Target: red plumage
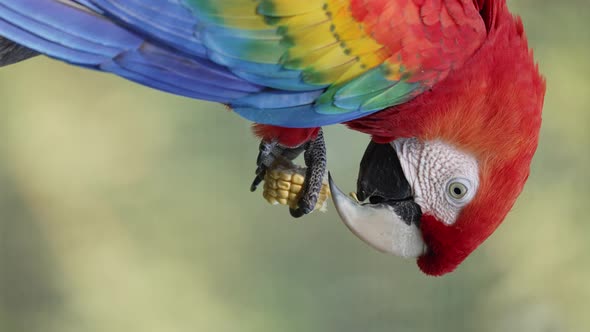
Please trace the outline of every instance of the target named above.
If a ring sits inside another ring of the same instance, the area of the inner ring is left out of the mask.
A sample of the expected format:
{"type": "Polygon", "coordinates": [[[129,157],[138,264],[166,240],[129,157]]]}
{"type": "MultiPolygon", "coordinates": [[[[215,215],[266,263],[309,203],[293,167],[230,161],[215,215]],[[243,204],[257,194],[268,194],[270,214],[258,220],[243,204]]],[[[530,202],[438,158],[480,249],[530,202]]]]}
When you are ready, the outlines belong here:
{"type": "MultiPolygon", "coordinates": [[[[521,191],[528,176],[531,161],[537,146],[541,120],[541,113],[545,90],[545,82],[539,73],[528,45],[521,20],[509,12],[504,0],[472,0],[479,12],[478,18],[486,29],[486,37],[481,46],[463,66],[453,69],[445,79],[411,101],[347,123],[348,127],[372,135],[374,141],[385,143],[403,137],[416,137],[422,140],[442,140],[474,155],[478,159],[480,170],[480,188],[473,201],[464,208],[455,224],[447,226],[430,215],[423,215],[420,228],[430,251],[418,259],[418,265],[426,274],[439,275],[452,271],[460,263],[497,228],[511,208],[521,191]]],[[[309,129],[292,129],[281,133],[281,139],[294,146],[300,143],[293,137],[308,137],[309,129]]],[[[371,13],[362,5],[363,0],[352,1],[353,8],[361,20],[371,13]]],[[[419,41],[435,42],[439,35],[427,32],[419,41]]],[[[431,19],[425,5],[420,17],[423,24],[431,19]]],[[[431,1],[405,0],[409,4],[441,3],[431,1]]],[[[458,28],[467,37],[472,37],[471,32],[458,28]]],[[[268,128],[258,131],[263,135],[272,129],[268,128]]],[[[439,21],[443,26],[452,16],[439,21]]],[[[460,26],[462,22],[453,22],[460,26]]]]}
{"type": "Polygon", "coordinates": [[[545,82],[539,73],[538,68],[528,47],[521,20],[511,15],[503,1],[480,1],[489,31],[486,41],[480,50],[461,68],[451,73],[446,80],[438,84],[431,90],[403,105],[348,123],[349,127],[373,135],[374,141],[388,142],[400,137],[417,137],[424,140],[438,139],[448,142],[477,157],[480,167],[480,188],[474,200],[464,208],[454,226],[447,226],[428,215],[423,216],[421,224],[422,233],[429,248],[429,253],[419,259],[418,264],[426,274],[440,275],[451,271],[497,228],[511,208],[521,191],[528,176],[531,161],[537,146],[541,120],[541,113],[545,90],[545,82]]]}
{"type": "Polygon", "coordinates": [[[419,82],[429,87],[446,76],[452,68],[461,66],[482,44],[486,35],[485,25],[471,0],[436,0],[432,1],[416,0],[351,0],[351,6],[354,18],[363,24],[363,29],[378,42],[386,47],[390,56],[389,63],[395,63],[402,62],[406,72],[411,73],[410,82],[419,82]]]}

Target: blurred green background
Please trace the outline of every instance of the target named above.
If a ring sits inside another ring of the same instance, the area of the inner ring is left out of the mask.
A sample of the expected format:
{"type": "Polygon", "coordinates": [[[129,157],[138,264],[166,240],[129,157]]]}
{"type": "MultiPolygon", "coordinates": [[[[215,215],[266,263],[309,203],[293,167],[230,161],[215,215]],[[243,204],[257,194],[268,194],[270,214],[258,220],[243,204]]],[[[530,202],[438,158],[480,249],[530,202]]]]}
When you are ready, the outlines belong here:
{"type": "MultiPolygon", "coordinates": [[[[0,71],[0,332],[188,331],[590,331],[590,152],[590,30],[588,26],[590,3],[586,0],[568,1],[512,0],[509,6],[523,17],[532,47],[548,82],[542,135],[529,183],[509,217],[499,230],[453,273],[439,279],[421,275],[414,262],[383,255],[368,248],[345,229],[330,204],[329,212],[293,221],[284,207],[267,206],[259,193],[248,193],[258,146],[247,122],[216,105],[182,98],[141,87],[109,75],[78,69],[42,57],[0,71]]],[[[326,129],[330,169],[343,188],[353,190],[358,164],[369,138],[336,125],[326,129]]]]}

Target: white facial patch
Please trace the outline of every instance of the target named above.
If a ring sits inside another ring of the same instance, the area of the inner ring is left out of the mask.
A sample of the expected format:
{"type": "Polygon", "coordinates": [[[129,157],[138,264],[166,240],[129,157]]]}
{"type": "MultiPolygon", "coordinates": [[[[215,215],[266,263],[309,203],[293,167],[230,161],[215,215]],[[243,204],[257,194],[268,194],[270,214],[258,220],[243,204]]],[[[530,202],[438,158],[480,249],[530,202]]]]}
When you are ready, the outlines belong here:
{"type": "Polygon", "coordinates": [[[414,200],[421,208],[423,213],[431,214],[444,223],[448,225],[454,224],[463,207],[471,201],[477,191],[479,183],[478,164],[474,157],[453,147],[441,141],[429,141],[423,142],[413,138],[401,138],[391,143],[396,151],[406,178],[413,190],[414,200]]]}

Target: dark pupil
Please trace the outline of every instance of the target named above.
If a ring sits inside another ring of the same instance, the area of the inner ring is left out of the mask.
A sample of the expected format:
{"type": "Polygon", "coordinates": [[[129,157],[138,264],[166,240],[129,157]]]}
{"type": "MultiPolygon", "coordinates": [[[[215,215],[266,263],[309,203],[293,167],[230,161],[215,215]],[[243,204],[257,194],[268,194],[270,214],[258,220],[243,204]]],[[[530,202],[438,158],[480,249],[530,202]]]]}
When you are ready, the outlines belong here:
{"type": "Polygon", "coordinates": [[[453,192],[457,195],[459,195],[463,192],[462,191],[460,188],[456,187],[453,189],[453,192]]]}

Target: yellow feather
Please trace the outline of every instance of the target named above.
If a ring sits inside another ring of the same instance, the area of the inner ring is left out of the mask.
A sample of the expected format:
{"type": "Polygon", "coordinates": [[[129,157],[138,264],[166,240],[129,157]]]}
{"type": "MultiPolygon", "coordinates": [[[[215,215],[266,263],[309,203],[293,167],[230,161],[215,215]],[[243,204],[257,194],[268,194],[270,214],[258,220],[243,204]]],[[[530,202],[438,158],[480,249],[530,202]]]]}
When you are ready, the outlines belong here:
{"type": "Polygon", "coordinates": [[[367,53],[363,55],[358,57],[359,61],[350,66],[350,68],[344,73],[338,79],[334,81],[334,84],[338,84],[343,83],[352,79],[371,69],[372,69],[380,65],[387,59],[388,53],[384,48],[382,48],[373,53],[367,53]]]}
{"type": "Polygon", "coordinates": [[[349,62],[345,63],[318,71],[316,71],[314,67],[312,71],[306,71],[303,75],[303,79],[307,82],[314,84],[322,85],[327,84],[331,84],[338,80],[344,74],[350,70],[348,69],[355,64],[358,60],[352,57],[349,62]]]}
{"type": "Polygon", "coordinates": [[[302,29],[329,21],[329,19],[326,15],[324,11],[318,10],[301,15],[291,16],[280,19],[280,21],[275,25],[287,28],[289,33],[296,33],[298,29],[302,29]]]}
{"type": "Polygon", "coordinates": [[[355,60],[355,56],[348,55],[343,52],[342,51],[341,47],[336,47],[329,52],[328,52],[322,57],[314,61],[311,66],[314,70],[319,71],[326,70],[349,62],[355,60]]]}
{"type": "Polygon", "coordinates": [[[385,61],[390,57],[389,51],[383,47],[378,50],[374,52],[364,54],[360,56],[359,57],[360,61],[366,66],[369,68],[372,68],[383,63],[385,61]]]}
{"type": "Polygon", "coordinates": [[[369,68],[359,61],[358,61],[353,64],[349,66],[347,70],[343,73],[335,80],[333,84],[336,85],[347,82],[348,81],[354,78],[367,71],[369,68]]]}
{"type": "MultiPolygon", "coordinates": [[[[349,0],[225,0],[221,1],[209,0],[205,16],[211,18],[220,25],[241,30],[268,30],[277,29],[277,36],[282,37],[282,42],[278,44],[269,43],[269,46],[261,46],[253,41],[252,45],[256,45],[256,53],[280,53],[285,50],[280,62],[286,69],[302,70],[304,82],[318,84],[343,83],[383,63],[389,56],[387,50],[368,35],[360,24],[352,17],[349,0]]],[[[243,38],[249,38],[246,32],[243,38]]]]}
{"type": "Polygon", "coordinates": [[[364,38],[368,37],[366,33],[362,29],[362,25],[359,23],[352,20],[350,21],[345,21],[342,25],[338,25],[335,32],[338,36],[339,40],[346,41],[364,38]]]}
{"type": "Polygon", "coordinates": [[[321,47],[335,42],[336,40],[333,34],[330,30],[331,23],[329,21],[322,23],[306,29],[301,29],[296,32],[298,33],[289,34],[290,39],[293,41],[295,49],[304,49],[313,50],[321,47]]]}
{"type": "Polygon", "coordinates": [[[268,13],[265,9],[265,3],[269,3],[269,11],[272,12],[267,14],[270,16],[274,16],[278,17],[291,16],[299,15],[315,11],[320,11],[326,3],[324,1],[312,0],[266,0],[268,1],[263,1],[261,11],[264,15],[268,13]]]}
{"type": "Polygon", "coordinates": [[[360,39],[356,39],[343,42],[343,44],[350,53],[359,55],[367,53],[372,53],[384,47],[373,40],[368,38],[362,38],[360,39]]]}
{"type": "Polygon", "coordinates": [[[290,69],[304,69],[313,66],[315,62],[324,57],[328,53],[341,50],[337,42],[333,42],[333,43],[319,49],[313,50],[311,52],[307,49],[295,49],[289,50],[288,56],[286,61],[285,66],[290,69]]]}

